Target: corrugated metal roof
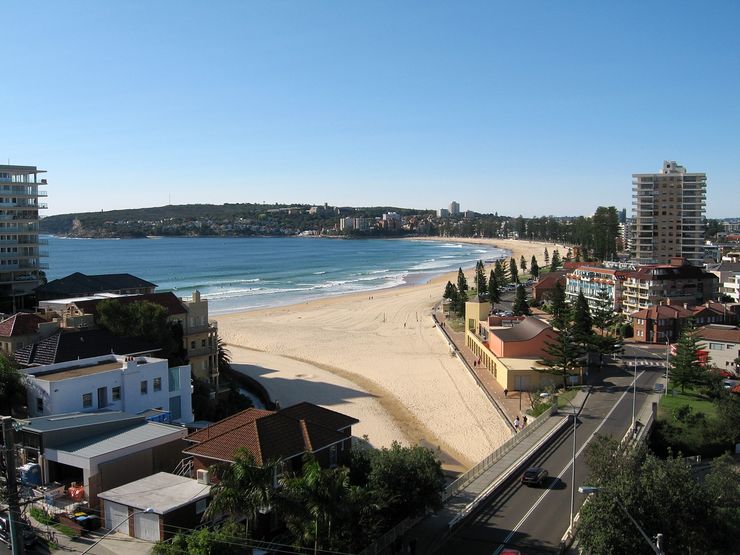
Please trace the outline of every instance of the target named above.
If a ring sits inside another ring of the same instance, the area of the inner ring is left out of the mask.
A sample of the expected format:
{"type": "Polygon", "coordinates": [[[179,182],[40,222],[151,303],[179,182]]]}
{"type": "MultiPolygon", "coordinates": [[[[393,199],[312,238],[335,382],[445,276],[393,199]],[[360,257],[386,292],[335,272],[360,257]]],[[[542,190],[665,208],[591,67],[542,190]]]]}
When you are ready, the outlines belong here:
{"type": "Polygon", "coordinates": [[[147,422],[141,425],[130,428],[124,431],[117,431],[70,443],[59,447],[57,451],[87,458],[92,458],[126,448],[155,439],[164,438],[170,436],[174,439],[178,437],[184,437],[187,432],[186,428],[159,423],[147,422]]]}
{"type": "Polygon", "coordinates": [[[209,496],[211,486],[202,484],[193,479],[163,472],[158,473],[112,489],[99,494],[99,498],[142,510],[150,508],[156,513],[162,515],[201,499],[209,496]]]}

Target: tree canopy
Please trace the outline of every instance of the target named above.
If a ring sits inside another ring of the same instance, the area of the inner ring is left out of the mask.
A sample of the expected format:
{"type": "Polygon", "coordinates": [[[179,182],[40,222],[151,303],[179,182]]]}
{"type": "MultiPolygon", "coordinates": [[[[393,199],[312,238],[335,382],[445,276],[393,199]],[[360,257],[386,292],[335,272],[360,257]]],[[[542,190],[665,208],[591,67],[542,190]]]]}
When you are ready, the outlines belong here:
{"type": "Polygon", "coordinates": [[[0,414],[7,416],[12,416],[18,413],[26,403],[26,389],[23,377],[17,367],[15,361],[11,359],[2,351],[0,351],[0,414]]]}
{"type": "Polygon", "coordinates": [[[687,387],[690,388],[703,385],[707,379],[707,369],[699,362],[697,352],[699,349],[699,344],[693,324],[689,324],[684,328],[676,345],[676,351],[670,362],[670,378],[674,385],[680,387],[683,394],[687,387]]]}
{"type": "Polygon", "coordinates": [[[697,479],[690,465],[679,456],[671,455],[665,459],[658,458],[641,444],[634,446],[598,435],[586,452],[590,474],[583,484],[600,488],[600,493],[592,494],[589,502],[581,507],[579,523],[579,541],[587,552],[609,555],[620,555],[626,553],[653,553],[626,513],[630,514],[651,537],[663,533],[666,553],[689,553],[718,554],[734,552],[737,537],[740,532],[740,513],[737,509],[740,496],[740,481],[728,459],[720,459],[705,480],[697,479]]]}
{"type": "Polygon", "coordinates": [[[523,285],[518,285],[516,291],[515,298],[512,309],[513,314],[517,316],[527,315],[531,315],[531,310],[527,299],[527,295],[526,290],[523,285]]]}

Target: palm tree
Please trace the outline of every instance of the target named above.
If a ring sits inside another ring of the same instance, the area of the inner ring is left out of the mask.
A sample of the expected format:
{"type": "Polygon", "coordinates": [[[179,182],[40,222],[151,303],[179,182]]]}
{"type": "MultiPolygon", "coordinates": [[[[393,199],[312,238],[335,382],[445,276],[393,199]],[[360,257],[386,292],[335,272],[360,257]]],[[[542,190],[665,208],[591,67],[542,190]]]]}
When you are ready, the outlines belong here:
{"type": "Polygon", "coordinates": [[[281,481],[281,506],[288,530],[293,534],[299,546],[309,546],[312,542],[315,552],[321,546],[332,548],[336,542],[332,539],[333,527],[342,529],[342,525],[353,511],[353,489],[349,481],[349,472],[347,468],[322,469],[314,457],[309,454],[305,456],[301,476],[288,476],[281,481]],[[325,538],[321,543],[319,537],[325,538]]]}
{"type": "Polygon", "coordinates": [[[226,344],[220,336],[217,336],[217,363],[219,372],[224,372],[230,370],[231,366],[231,355],[230,351],[226,348],[226,344]]]}
{"type": "Polygon", "coordinates": [[[233,517],[241,515],[246,516],[246,535],[249,536],[249,518],[257,519],[257,512],[271,506],[274,496],[275,473],[279,462],[269,462],[260,466],[256,462],[252,454],[242,447],[236,451],[233,463],[216,465],[210,469],[219,481],[211,488],[212,500],[204,514],[204,519],[211,519],[220,514],[227,514],[233,517]]]}

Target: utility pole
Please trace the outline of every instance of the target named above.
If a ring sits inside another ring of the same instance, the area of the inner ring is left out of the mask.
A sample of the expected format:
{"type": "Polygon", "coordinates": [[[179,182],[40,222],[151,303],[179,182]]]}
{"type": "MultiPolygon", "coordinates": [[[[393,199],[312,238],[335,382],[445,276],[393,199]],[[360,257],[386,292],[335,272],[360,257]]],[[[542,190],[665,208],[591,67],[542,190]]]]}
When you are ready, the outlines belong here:
{"type": "Polygon", "coordinates": [[[13,418],[5,415],[2,419],[2,426],[5,460],[7,500],[9,508],[8,512],[9,514],[11,541],[13,555],[23,555],[24,551],[23,536],[21,528],[22,524],[16,478],[15,442],[14,437],[13,418]]]}

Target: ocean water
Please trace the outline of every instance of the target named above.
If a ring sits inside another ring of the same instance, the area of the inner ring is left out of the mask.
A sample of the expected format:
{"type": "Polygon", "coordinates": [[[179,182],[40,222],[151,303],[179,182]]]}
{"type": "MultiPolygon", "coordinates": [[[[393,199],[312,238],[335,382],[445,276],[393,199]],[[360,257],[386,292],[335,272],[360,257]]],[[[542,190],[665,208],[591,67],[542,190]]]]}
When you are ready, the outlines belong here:
{"type": "Polygon", "coordinates": [[[491,260],[507,255],[508,251],[492,247],[453,242],[414,240],[338,240],[314,238],[193,238],[107,239],[72,239],[49,237],[48,279],[55,279],[77,272],[88,274],[129,273],[158,285],[158,291],[172,291],[180,297],[189,297],[196,288],[209,302],[210,313],[215,314],[297,303],[322,297],[364,291],[369,292],[410,283],[418,283],[460,267],[469,268],[478,260],[491,260]]]}

